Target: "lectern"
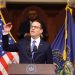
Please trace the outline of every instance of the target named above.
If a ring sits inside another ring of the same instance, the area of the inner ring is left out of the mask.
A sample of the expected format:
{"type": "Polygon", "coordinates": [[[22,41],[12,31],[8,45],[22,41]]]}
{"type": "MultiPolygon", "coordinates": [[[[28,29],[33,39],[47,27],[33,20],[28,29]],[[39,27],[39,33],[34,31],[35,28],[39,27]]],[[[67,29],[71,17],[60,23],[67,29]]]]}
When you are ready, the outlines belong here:
{"type": "Polygon", "coordinates": [[[52,64],[10,64],[8,67],[8,74],[11,75],[56,75],[55,72],[55,66],[52,64]]]}

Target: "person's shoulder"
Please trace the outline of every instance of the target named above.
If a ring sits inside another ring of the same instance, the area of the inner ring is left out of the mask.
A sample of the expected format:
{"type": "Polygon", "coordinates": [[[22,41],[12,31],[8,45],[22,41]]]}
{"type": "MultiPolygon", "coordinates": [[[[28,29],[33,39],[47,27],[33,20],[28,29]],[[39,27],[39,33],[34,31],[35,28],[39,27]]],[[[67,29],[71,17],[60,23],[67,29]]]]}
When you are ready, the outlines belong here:
{"type": "Polygon", "coordinates": [[[42,43],[46,45],[50,45],[49,42],[42,40],[41,41],[42,43]]]}
{"type": "Polygon", "coordinates": [[[20,24],[22,25],[26,25],[24,24],[31,22],[29,21],[31,20],[27,19],[20,24]]]}
{"type": "Polygon", "coordinates": [[[21,39],[17,42],[21,43],[25,43],[30,41],[30,37],[25,37],[21,39]]]}
{"type": "Polygon", "coordinates": [[[51,49],[51,46],[49,42],[42,40],[43,47],[46,48],[51,49]]]}
{"type": "Polygon", "coordinates": [[[29,23],[30,21],[30,19],[27,19],[23,22],[25,23],[29,23]]]}

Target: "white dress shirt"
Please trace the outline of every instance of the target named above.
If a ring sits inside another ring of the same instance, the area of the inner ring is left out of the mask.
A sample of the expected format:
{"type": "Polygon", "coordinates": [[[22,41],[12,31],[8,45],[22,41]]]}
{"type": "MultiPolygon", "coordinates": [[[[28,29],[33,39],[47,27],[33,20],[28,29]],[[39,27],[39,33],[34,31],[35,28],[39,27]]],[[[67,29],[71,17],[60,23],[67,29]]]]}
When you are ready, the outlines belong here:
{"type": "MultiPolygon", "coordinates": [[[[33,39],[31,36],[31,42],[30,46],[32,47],[33,41],[35,40],[36,41],[35,44],[37,48],[38,49],[40,42],[40,37],[36,39],[33,39]]],[[[32,50],[31,49],[31,51],[32,51],[32,50]]]]}

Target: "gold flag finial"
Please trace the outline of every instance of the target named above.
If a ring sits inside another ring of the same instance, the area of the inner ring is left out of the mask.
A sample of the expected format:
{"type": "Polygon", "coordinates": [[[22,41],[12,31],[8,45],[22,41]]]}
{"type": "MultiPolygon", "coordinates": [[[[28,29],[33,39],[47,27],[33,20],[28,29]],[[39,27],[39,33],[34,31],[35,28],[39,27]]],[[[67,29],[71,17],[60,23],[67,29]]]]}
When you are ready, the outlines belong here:
{"type": "Polygon", "coordinates": [[[0,0],[0,8],[5,8],[6,6],[6,0],[0,0]]]}
{"type": "Polygon", "coordinates": [[[67,5],[71,7],[75,7],[75,0],[67,0],[67,5]]]}
{"type": "Polygon", "coordinates": [[[67,0],[67,4],[69,7],[70,0],[67,0]]]}

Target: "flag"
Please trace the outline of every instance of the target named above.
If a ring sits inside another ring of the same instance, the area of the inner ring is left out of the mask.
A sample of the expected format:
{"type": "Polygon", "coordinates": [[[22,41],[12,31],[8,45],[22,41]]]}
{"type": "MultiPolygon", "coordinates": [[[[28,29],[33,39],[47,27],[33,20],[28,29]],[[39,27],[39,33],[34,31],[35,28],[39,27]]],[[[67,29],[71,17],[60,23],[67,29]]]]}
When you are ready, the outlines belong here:
{"type": "MultiPolygon", "coordinates": [[[[8,65],[15,62],[15,63],[19,63],[19,57],[17,52],[7,52],[3,50],[2,45],[2,39],[3,25],[5,25],[6,24],[3,16],[1,12],[1,9],[0,12],[0,75],[8,75],[8,65]]],[[[13,44],[15,41],[10,32],[9,37],[9,44],[13,44]]]]}
{"type": "Polygon", "coordinates": [[[65,25],[63,25],[56,37],[51,46],[52,46],[53,53],[53,57],[55,64],[56,62],[59,68],[59,70],[58,68],[59,74],[56,75],[68,75],[66,74],[71,75],[75,75],[73,73],[73,69],[74,69],[73,65],[75,65],[74,63],[75,61],[75,25],[72,14],[72,9],[67,6],[66,9],[66,20],[65,25]],[[66,60],[63,59],[63,55],[66,59],[66,60]],[[66,53],[65,54],[67,55],[64,55],[64,53],[65,51],[66,53]],[[66,29],[65,27],[66,24],[66,29]],[[66,35],[65,33],[66,30],[66,35]],[[65,38],[66,36],[66,40],[65,38]]]}

